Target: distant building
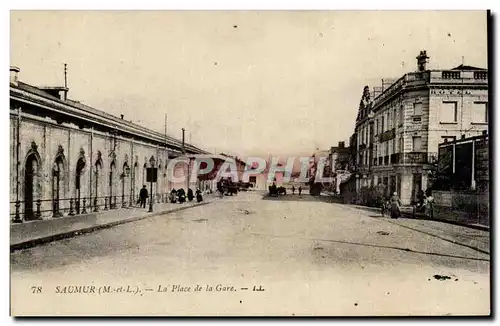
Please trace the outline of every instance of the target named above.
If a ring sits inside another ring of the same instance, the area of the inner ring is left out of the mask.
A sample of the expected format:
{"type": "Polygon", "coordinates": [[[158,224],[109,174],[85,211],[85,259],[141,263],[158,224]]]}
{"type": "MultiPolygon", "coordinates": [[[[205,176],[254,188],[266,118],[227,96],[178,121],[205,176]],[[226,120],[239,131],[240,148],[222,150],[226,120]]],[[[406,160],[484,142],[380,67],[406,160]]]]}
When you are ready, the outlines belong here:
{"type": "Polygon", "coordinates": [[[345,141],[340,141],[336,147],[332,146],[329,153],[327,163],[328,169],[325,175],[334,179],[330,186],[331,190],[338,194],[340,191],[340,184],[348,179],[351,174],[350,168],[350,149],[347,147],[345,147],[345,141]]]}
{"type": "Polygon", "coordinates": [[[483,131],[488,130],[488,69],[461,65],[450,70],[427,70],[426,65],[428,57],[424,50],[417,57],[417,71],[405,74],[372,100],[368,86],[364,89],[358,112],[355,129],[356,139],[356,189],[358,193],[362,187],[368,187],[379,184],[385,185],[386,195],[396,191],[404,204],[410,204],[420,189],[425,190],[430,186],[429,180],[438,152],[438,144],[445,140],[452,141],[464,135],[468,137],[481,135],[483,131]]]}

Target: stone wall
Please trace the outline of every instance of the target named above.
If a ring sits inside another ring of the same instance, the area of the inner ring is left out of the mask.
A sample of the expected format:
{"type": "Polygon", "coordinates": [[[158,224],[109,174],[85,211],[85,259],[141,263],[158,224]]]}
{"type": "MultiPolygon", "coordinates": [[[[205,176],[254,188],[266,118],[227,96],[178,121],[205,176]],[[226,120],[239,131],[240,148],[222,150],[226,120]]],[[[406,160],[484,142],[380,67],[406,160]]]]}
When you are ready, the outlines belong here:
{"type": "MultiPolygon", "coordinates": [[[[11,114],[10,123],[11,145],[11,162],[10,166],[11,184],[11,212],[15,212],[15,203],[18,198],[21,202],[20,211],[22,215],[29,208],[24,202],[28,196],[25,192],[29,178],[27,174],[31,163],[35,167],[33,173],[33,211],[37,212],[37,201],[41,199],[42,218],[50,218],[53,214],[53,201],[59,188],[59,210],[64,214],[69,214],[71,198],[75,209],[78,204],[74,201],[80,196],[79,206],[82,210],[84,198],[87,210],[93,210],[96,199],[99,210],[109,206],[110,201],[120,207],[136,201],[140,189],[146,182],[146,167],[150,166],[149,159],[153,156],[159,169],[158,183],[153,186],[153,194],[168,192],[172,185],[167,182],[166,164],[169,162],[165,148],[160,148],[154,144],[115,136],[111,133],[99,132],[77,126],[70,123],[59,123],[50,119],[22,113],[19,134],[19,170],[16,166],[17,158],[17,115],[11,114]],[[55,176],[56,162],[60,163],[59,183],[55,176]],[[79,192],[77,188],[77,175],[80,175],[79,192]],[[19,186],[17,190],[16,181],[19,172],[19,186]]],[[[184,173],[184,169],[180,163],[175,169],[184,173]]]]}

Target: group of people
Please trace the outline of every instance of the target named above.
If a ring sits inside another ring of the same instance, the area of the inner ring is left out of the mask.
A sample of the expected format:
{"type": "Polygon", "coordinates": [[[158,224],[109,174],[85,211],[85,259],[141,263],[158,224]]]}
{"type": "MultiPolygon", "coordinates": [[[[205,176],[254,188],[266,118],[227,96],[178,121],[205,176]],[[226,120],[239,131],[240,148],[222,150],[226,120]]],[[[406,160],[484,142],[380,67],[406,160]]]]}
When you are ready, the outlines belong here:
{"type": "MultiPolygon", "coordinates": [[[[170,203],[184,203],[186,200],[186,197],[189,202],[193,202],[195,196],[191,188],[188,189],[187,194],[183,188],[176,190],[177,189],[172,189],[169,195],[169,199],[170,203]]],[[[149,194],[148,193],[146,185],[143,185],[143,188],[140,190],[139,197],[140,208],[145,208],[147,199],[149,194]]],[[[197,202],[202,202],[203,198],[201,190],[197,188],[196,193],[196,198],[197,202]]]]}
{"type": "MultiPolygon", "coordinates": [[[[429,193],[426,195],[421,189],[417,195],[417,200],[414,204],[414,213],[419,212],[429,215],[432,219],[433,215],[433,204],[434,200],[431,194],[429,193]]],[[[401,217],[401,202],[399,197],[395,191],[388,201],[384,202],[382,206],[382,214],[384,215],[385,211],[389,209],[391,218],[396,219],[401,217]]]]}
{"type": "MultiPolygon", "coordinates": [[[[300,196],[302,192],[302,188],[300,185],[298,189],[299,196],[300,196]]],[[[296,189],[294,185],[292,185],[292,194],[295,194],[295,191],[296,189]]]]}

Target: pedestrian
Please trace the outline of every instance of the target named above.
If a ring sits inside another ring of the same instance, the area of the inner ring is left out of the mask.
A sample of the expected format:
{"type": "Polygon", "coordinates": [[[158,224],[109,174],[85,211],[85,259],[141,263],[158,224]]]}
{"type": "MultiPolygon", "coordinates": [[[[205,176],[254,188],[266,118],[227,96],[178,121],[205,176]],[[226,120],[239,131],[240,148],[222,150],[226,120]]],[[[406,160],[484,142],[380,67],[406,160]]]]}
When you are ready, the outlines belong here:
{"type": "Polygon", "coordinates": [[[293,184],[292,186],[292,192],[293,196],[295,192],[295,188],[293,184]]]}
{"type": "Polygon", "coordinates": [[[140,202],[141,208],[145,208],[146,206],[146,200],[148,197],[148,192],[145,184],[144,186],[143,184],[143,188],[141,189],[139,194],[140,198],[140,202]]]}
{"type": "Polygon", "coordinates": [[[196,196],[197,200],[198,203],[203,201],[202,193],[199,188],[196,192],[196,196]]]}
{"type": "Polygon", "coordinates": [[[391,208],[391,218],[396,219],[400,217],[401,217],[400,207],[401,203],[399,198],[396,192],[394,192],[390,200],[391,208]]]}
{"type": "Polygon", "coordinates": [[[170,193],[170,202],[172,203],[176,203],[177,199],[177,193],[175,189],[172,189],[170,193]]]}
{"type": "Polygon", "coordinates": [[[298,190],[299,192],[299,196],[301,196],[302,188],[300,185],[298,190]]]}
{"type": "Polygon", "coordinates": [[[428,193],[428,196],[426,197],[425,210],[426,211],[425,213],[431,218],[435,217],[434,216],[434,199],[431,193],[428,193]]]}
{"type": "Polygon", "coordinates": [[[188,187],[187,196],[189,202],[193,201],[194,197],[193,191],[190,187],[189,189],[188,187]]]}
{"type": "Polygon", "coordinates": [[[186,200],[186,194],[183,188],[182,188],[177,191],[179,202],[181,204],[185,202],[186,200]]]}

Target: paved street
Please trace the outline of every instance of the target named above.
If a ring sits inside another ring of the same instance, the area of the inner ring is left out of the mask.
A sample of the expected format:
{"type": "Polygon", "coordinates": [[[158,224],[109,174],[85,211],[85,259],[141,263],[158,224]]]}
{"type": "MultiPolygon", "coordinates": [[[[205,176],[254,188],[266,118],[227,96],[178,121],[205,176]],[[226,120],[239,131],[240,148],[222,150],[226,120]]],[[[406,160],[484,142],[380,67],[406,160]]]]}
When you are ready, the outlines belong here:
{"type": "Polygon", "coordinates": [[[211,315],[215,314],[252,315],[412,315],[489,314],[489,274],[488,233],[442,223],[401,219],[395,221],[348,206],[323,202],[309,196],[263,199],[260,193],[250,192],[222,199],[208,205],[134,222],[17,252],[11,253],[12,306],[17,308],[12,312],[36,313],[49,307],[61,314],[121,314],[128,310],[130,314],[211,315]],[[68,285],[121,286],[129,285],[142,290],[137,295],[126,293],[95,295],[91,301],[87,294],[58,294],[55,287],[68,285]],[[218,284],[235,287],[235,291],[216,291],[218,284]],[[32,294],[30,286],[43,286],[43,294],[32,294]],[[252,291],[254,286],[262,286],[266,291],[252,291]],[[204,290],[192,293],[196,283],[204,290]],[[168,292],[158,293],[159,288],[168,287],[168,292]],[[213,286],[214,292],[206,291],[207,285],[213,286]],[[446,275],[451,279],[438,279],[446,275]],[[178,285],[172,293],[172,285],[178,285]]]}

